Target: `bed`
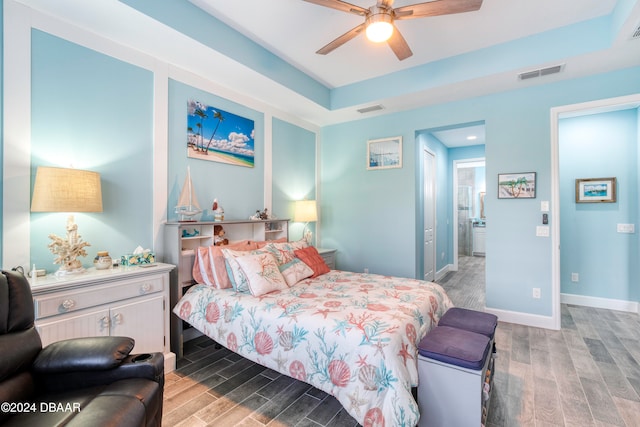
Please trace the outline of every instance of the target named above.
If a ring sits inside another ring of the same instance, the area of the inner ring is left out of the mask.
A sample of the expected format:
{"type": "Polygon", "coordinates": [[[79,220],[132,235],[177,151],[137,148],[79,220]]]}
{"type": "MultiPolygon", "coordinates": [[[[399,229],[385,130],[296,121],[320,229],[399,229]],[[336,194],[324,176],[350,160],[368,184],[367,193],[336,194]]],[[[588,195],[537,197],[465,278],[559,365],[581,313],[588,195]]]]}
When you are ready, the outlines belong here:
{"type": "MultiPolygon", "coordinates": [[[[316,274],[275,290],[255,296],[250,292],[240,292],[233,288],[222,289],[203,283],[191,287],[175,306],[173,312],[201,332],[230,350],[264,366],[310,384],[334,396],[359,423],[365,426],[415,426],[419,418],[418,406],[410,390],[418,384],[416,345],[452,304],[442,287],[434,283],[411,279],[333,270],[321,274],[316,274]]],[[[301,260],[279,247],[274,257],[279,268],[284,264],[276,258],[284,253],[297,264],[301,260]]],[[[202,271],[216,269],[199,265],[202,271]]],[[[212,257],[201,257],[205,264],[212,257]]],[[[228,269],[229,276],[233,278],[233,271],[228,269]]]]}

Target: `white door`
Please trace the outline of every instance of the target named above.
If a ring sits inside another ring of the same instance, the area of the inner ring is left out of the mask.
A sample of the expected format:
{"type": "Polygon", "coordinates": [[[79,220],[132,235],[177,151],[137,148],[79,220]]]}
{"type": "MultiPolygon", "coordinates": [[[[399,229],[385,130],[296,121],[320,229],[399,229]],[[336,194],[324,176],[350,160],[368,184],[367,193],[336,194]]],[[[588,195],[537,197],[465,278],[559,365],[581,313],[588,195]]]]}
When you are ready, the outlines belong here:
{"type": "Polygon", "coordinates": [[[436,253],[435,246],[435,223],[436,219],[435,200],[435,191],[436,181],[435,168],[436,164],[435,159],[435,155],[424,149],[423,161],[424,171],[424,204],[423,208],[424,214],[424,280],[431,281],[435,280],[435,257],[436,253]]]}
{"type": "Polygon", "coordinates": [[[163,296],[159,295],[152,298],[148,298],[134,302],[127,302],[121,305],[112,307],[110,311],[111,317],[111,327],[110,334],[113,336],[122,336],[135,338],[135,346],[131,353],[139,353],[164,352],[164,319],[163,296]]]}

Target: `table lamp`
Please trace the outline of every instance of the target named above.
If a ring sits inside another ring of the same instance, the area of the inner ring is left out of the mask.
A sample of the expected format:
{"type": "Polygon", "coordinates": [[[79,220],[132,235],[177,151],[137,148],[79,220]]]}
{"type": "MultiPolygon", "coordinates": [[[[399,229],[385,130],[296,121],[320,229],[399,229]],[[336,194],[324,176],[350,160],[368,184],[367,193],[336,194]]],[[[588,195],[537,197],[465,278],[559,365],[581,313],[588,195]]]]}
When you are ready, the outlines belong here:
{"type": "Polygon", "coordinates": [[[300,200],[295,202],[294,209],[294,222],[304,222],[305,224],[303,231],[303,239],[309,244],[311,244],[312,237],[312,233],[307,227],[309,222],[317,222],[317,206],[315,200],[300,200]]]}
{"type": "Polygon", "coordinates": [[[79,273],[84,271],[82,264],[76,257],[87,256],[86,247],[91,245],[87,242],[83,242],[78,232],[72,213],[79,212],[103,212],[100,177],[99,173],[84,170],[49,167],[38,167],[36,175],[31,206],[31,212],[70,212],[66,226],[66,239],[53,234],[48,235],[52,241],[48,246],[51,252],[55,255],[54,264],[61,264],[55,275],[63,275],[79,273]]]}

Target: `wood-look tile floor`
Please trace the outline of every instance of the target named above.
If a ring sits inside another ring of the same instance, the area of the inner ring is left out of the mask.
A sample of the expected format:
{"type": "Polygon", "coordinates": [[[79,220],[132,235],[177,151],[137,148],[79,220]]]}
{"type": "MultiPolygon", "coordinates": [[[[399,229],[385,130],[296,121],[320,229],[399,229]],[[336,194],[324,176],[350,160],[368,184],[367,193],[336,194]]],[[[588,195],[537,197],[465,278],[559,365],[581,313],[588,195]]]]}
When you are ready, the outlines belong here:
{"type": "MultiPolygon", "coordinates": [[[[636,314],[568,305],[562,305],[562,330],[554,331],[500,322],[496,334],[498,354],[487,427],[538,426],[640,426],[640,317],[636,314]]],[[[358,425],[333,397],[308,385],[262,367],[224,349],[216,350],[212,341],[203,336],[185,344],[185,357],[178,361],[178,369],[166,376],[163,426],[353,426],[358,425]]],[[[439,281],[444,286],[456,305],[476,309],[484,308],[484,259],[479,257],[461,257],[458,272],[450,273],[439,281]],[[470,293],[477,297],[471,301],[470,293]]]]}

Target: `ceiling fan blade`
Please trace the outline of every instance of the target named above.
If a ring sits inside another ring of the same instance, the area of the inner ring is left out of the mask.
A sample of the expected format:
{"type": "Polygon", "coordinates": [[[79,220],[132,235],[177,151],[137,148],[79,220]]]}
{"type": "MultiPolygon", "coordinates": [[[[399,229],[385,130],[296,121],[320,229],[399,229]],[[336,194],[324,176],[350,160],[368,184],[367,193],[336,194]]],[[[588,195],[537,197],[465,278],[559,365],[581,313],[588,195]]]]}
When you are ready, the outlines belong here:
{"type": "Polygon", "coordinates": [[[393,33],[391,37],[387,42],[390,47],[393,51],[399,60],[401,61],[413,55],[413,54],[408,44],[396,26],[394,24],[394,29],[393,33]]]}
{"type": "Polygon", "coordinates": [[[355,37],[362,32],[366,28],[364,23],[343,34],[323,47],[316,52],[318,54],[325,55],[329,53],[347,42],[355,37]]]}
{"type": "Polygon", "coordinates": [[[378,0],[377,5],[379,7],[388,8],[386,9],[391,9],[394,2],[394,0],[378,0]]]}
{"type": "Polygon", "coordinates": [[[326,7],[331,8],[342,11],[359,15],[364,16],[368,13],[368,9],[339,0],[304,0],[304,1],[326,7]]]}
{"type": "Polygon", "coordinates": [[[435,0],[435,1],[405,6],[394,9],[394,19],[410,19],[422,17],[435,16],[460,13],[479,10],[484,0],[435,0]]]}

